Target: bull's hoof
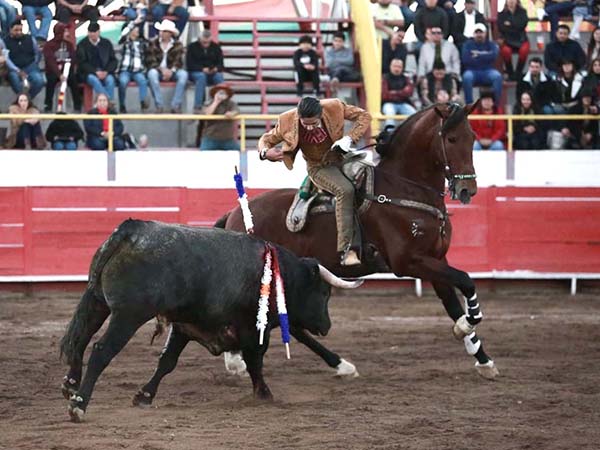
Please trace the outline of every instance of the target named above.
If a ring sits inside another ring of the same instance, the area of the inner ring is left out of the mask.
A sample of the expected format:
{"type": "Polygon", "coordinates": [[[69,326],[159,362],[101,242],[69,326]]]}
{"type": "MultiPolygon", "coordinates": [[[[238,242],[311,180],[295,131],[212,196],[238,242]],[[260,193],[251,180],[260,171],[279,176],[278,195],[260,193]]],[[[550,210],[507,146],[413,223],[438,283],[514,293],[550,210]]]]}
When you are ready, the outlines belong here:
{"type": "Polygon", "coordinates": [[[355,378],[359,376],[359,374],[355,366],[351,363],[342,358],[339,363],[336,367],[336,372],[335,377],[342,377],[355,378]]]}
{"type": "Polygon", "coordinates": [[[475,326],[471,325],[467,320],[466,315],[463,315],[456,321],[453,327],[453,333],[454,337],[458,340],[463,340],[465,336],[469,335],[475,331],[475,326]]]}
{"type": "Polygon", "coordinates": [[[70,403],[68,409],[69,416],[71,421],[75,423],[82,423],[85,413],[85,409],[83,405],[83,398],[74,394],[70,398],[70,403]]]}
{"type": "Polygon", "coordinates": [[[132,402],[134,406],[143,407],[148,407],[152,405],[153,399],[152,395],[149,393],[142,390],[141,390],[136,393],[136,394],[132,400],[132,402]]]}
{"type": "Polygon", "coordinates": [[[61,386],[61,391],[63,396],[68,400],[70,399],[72,395],[76,393],[79,387],[77,382],[76,380],[72,378],[68,378],[68,376],[63,377],[63,382],[61,386]]]}
{"type": "Polygon", "coordinates": [[[479,375],[484,378],[488,380],[493,380],[499,376],[499,372],[493,360],[489,360],[487,363],[481,364],[478,362],[476,362],[475,367],[479,375]]]}
{"type": "Polygon", "coordinates": [[[246,364],[242,357],[240,353],[225,352],[224,355],[225,367],[228,374],[243,377],[247,377],[249,375],[246,369],[246,364]]]}

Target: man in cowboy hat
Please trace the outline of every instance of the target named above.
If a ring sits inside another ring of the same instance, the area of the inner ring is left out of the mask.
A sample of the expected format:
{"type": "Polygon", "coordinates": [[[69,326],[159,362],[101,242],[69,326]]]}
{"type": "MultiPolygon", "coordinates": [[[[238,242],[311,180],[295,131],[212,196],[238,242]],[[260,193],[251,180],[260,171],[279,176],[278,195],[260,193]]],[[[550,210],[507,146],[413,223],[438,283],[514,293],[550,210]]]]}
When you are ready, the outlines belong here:
{"type": "Polygon", "coordinates": [[[175,81],[176,84],[171,106],[171,112],[176,113],[181,112],[183,98],[188,77],[188,73],[184,68],[184,48],[181,42],[177,39],[179,32],[172,20],[165,19],[159,23],[155,23],[155,28],[160,31],[160,36],[150,40],[148,48],[146,52],[146,66],[149,70],[148,75],[149,86],[155,101],[157,112],[162,112],[164,107],[160,87],[160,81],[175,81]]]}
{"type": "Polygon", "coordinates": [[[186,52],[186,65],[189,75],[190,80],[195,82],[195,90],[194,109],[199,110],[203,105],[206,86],[209,86],[223,83],[224,79],[222,74],[223,70],[223,53],[220,46],[212,40],[212,36],[210,30],[205,30],[200,35],[197,41],[190,43],[186,52]]]}
{"type": "Polygon", "coordinates": [[[341,264],[347,266],[361,264],[355,249],[350,248],[354,230],[353,221],[354,186],[341,172],[342,154],[351,151],[352,144],[358,142],[368,128],[371,118],[370,114],[359,107],[348,105],[338,99],[319,100],[313,97],[306,97],[300,101],[297,108],[281,114],[275,127],[261,137],[258,145],[260,158],[272,161],[284,161],[287,168],[291,170],[298,150],[302,151],[310,178],[318,187],[334,195],[336,200],[337,249],[341,254],[341,264]],[[348,134],[344,135],[344,125],[346,119],[354,123],[348,134]],[[279,143],[283,143],[282,149],[275,148],[279,143]]]}
{"type": "Polygon", "coordinates": [[[234,134],[237,123],[232,119],[239,113],[239,109],[237,105],[231,98],[235,92],[225,83],[213,86],[209,92],[213,100],[203,109],[202,113],[208,115],[225,115],[228,120],[210,120],[204,122],[200,150],[240,150],[239,143],[234,138],[234,134]]]}

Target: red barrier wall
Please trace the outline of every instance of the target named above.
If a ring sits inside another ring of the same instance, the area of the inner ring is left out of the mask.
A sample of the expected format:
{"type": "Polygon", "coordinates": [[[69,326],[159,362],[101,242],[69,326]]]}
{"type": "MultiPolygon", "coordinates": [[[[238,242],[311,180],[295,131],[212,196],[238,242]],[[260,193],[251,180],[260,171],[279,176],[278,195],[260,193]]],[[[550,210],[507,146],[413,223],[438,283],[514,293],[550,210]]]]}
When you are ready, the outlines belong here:
{"type": "MultiPolygon", "coordinates": [[[[50,187],[0,188],[0,276],[17,275],[86,275],[94,251],[120,222],[130,217],[209,226],[236,204],[235,189],[138,188],[110,187],[54,188],[50,187]]],[[[481,189],[470,205],[449,204],[454,231],[449,260],[455,266],[471,272],[498,270],[528,270],[546,272],[573,272],[600,273],[600,188],[554,188],[493,187],[481,189]]],[[[249,190],[249,197],[257,195],[261,190],[249,190]]]]}

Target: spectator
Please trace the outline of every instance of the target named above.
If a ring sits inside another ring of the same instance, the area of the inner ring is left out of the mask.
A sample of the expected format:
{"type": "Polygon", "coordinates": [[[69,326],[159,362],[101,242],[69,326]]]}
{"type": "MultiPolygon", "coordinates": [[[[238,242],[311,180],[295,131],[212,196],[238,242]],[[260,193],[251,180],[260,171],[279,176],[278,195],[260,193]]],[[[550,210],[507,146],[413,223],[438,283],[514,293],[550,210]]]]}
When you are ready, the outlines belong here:
{"type": "MultiPolygon", "coordinates": [[[[389,73],[383,76],[382,83],[382,103],[383,101],[382,111],[384,115],[390,116],[398,114],[403,115],[410,115],[417,112],[411,101],[414,90],[413,82],[404,73],[404,63],[400,59],[395,59],[391,61],[389,73]]],[[[394,125],[394,119],[387,119],[384,125],[394,125]]]]}
{"type": "Polygon", "coordinates": [[[454,44],[442,38],[442,31],[440,27],[432,27],[430,31],[430,40],[422,45],[419,53],[417,75],[419,79],[423,78],[426,74],[432,72],[435,62],[443,62],[447,72],[453,76],[458,80],[460,79],[460,56],[457,49],[454,44]]]}
{"type": "Polygon", "coordinates": [[[4,36],[8,34],[11,26],[16,20],[17,12],[15,8],[6,0],[0,0],[0,35],[4,36]]]}
{"type": "MultiPolygon", "coordinates": [[[[521,120],[515,120],[514,125],[514,131],[513,148],[521,150],[538,150],[542,149],[544,142],[542,129],[536,121],[531,119],[525,119],[521,120]]],[[[513,114],[526,116],[540,114],[536,104],[534,103],[532,93],[528,91],[524,91],[521,95],[518,103],[514,109],[513,114]]]]}
{"type": "MultiPolygon", "coordinates": [[[[84,119],[84,125],[85,131],[87,135],[86,144],[91,150],[104,150],[108,149],[108,143],[109,119],[84,119]]],[[[116,114],[116,110],[110,105],[109,99],[106,94],[101,93],[97,95],[95,105],[87,114],[92,115],[101,115],[116,114]]],[[[115,119],[113,122],[113,150],[125,150],[125,144],[123,135],[124,131],[124,127],[121,120],[115,119]]]]}
{"type": "Polygon", "coordinates": [[[462,50],[462,46],[467,39],[473,38],[474,28],[476,23],[486,24],[486,21],[483,15],[475,8],[475,0],[465,0],[464,10],[453,17],[452,24],[452,30],[451,34],[455,45],[460,52],[462,50]]]}
{"type": "Polygon", "coordinates": [[[119,74],[119,93],[120,113],[127,113],[126,104],[126,95],[128,84],[132,78],[137,83],[139,91],[139,96],[141,111],[146,112],[149,106],[147,101],[148,83],[145,72],[146,50],[147,44],[146,40],[140,37],[140,30],[135,21],[131,21],[124,28],[119,42],[122,46],[121,59],[119,63],[117,71],[119,74]]]}
{"type": "Polygon", "coordinates": [[[516,100],[518,103],[521,99],[521,94],[524,92],[530,92],[532,95],[534,105],[539,108],[543,108],[544,105],[549,102],[552,95],[553,83],[549,76],[543,71],[543,63],[541,59],[537,57],[532,57],[529,62],[529,69],[525,74],[518,82],[516,92],[516,100]]]}
{"type": "Polygon", "coordinates": [[[425,107],[437,102],[438,92],[442,89],[448,96],[447,103],[451,98],[453,102],[459,102],[460,100],[458,93],[457,83],[455,78],[450,74],[446,73],[446,69],[445,65],[441,60],[434,63],[432,71],[428,73],[422,79],[420,83],[420,92],[422,105],[425,107]]]}
{"type": "MultiPolygon", "coordinates": [[[[554,42],[556,36],[558,37],[557,33],[559,20],[561,16],[569,15],[575,6],[576,1],[564,0],[546,0],[544,9],[549,19],[551,26],[551,38],[554,42]]],[[[547,67],[550,67],[547,61],[546,62],[547,67]]]]}
{"type": "Polygon", "coordinates": [[[579,29],[584,19],[587,20],[592,21],[592,17],[593,7],[596,2],[595,0],[575,0],[575,5],[572,11],[573,21],[573,27],[570,33],[569,37],[574,40],[580,40],[580,33],[579,29]]]}
{"type": "Polygon", "coordinates": [[[134,22],[139,29],[141,38],[144,36],[144,26],[148,13],[147,3],[146,0],[127,0],[123,9],[122,8],[122,13],[125,17],[127,21],[126,25],[129,25],[130,22],[134,22]]]}
{"type": "Polygon", "coordinates": [[[216,121],[212,120],[204,122],[204,126],[200,150],[240,150],[239,144],[235,138],[235,131],[237,127],[237,122],[232,119],[239,113],[239,109],[237,105],[232,99],[234,92],[227,84],[220,84],[212,87],[209,92],[213,100],[203,109],[203,114],[210,115],[224,115],[230,120],[222,120],[216,121]]]}
{"type": "Polygon", "coordinates": [[[562,63],[559,73],[556,79],[553,83],[553,88],[551,89],[552,97],[552,102],[544,106],[543,111],[546,114],[572,114],[574,109],[578,102],[579,98],[579,93],[583,86],[584,77],[581,73],[575,70],[573,60],[565,59],[562,63]]]}
{"type": "Polygon", "coordinates": [[[568,38],[570,28],[566,25],[560,24],[556,31],[556,40],[547,45],[544,54],[544,62],[552,78],[559,72],[561,61],[568,59],[573,61],[576,72],[586,66],[586,57],[579,43],[568,38]]]}
{"type": "Polygon", "coordinates": [[[334,34],[332,45],[325,51],[325,62],[331,81],[331,96],[336,97],[340,82],[353,82],[358,81],[362,78],[360,74],[354,67],[354,57],[352,49],[344,46],[345,36],[343,32],[338,32],[334,34]]]}
{"type": "Polygon", "coordinates": [[[473,86],[483,85],[486,86],[492,85],[493,87],[496,102],[500,102],[502,91],[502,75],[493,67],[498,54],[498,47],[496,43],[487,39],[487,30],[485,24],[477,23],[474,28],[474,38],[465,42],[462,49],[463,77],[463,88],[466,102],[470,104],[473,100],[473,86]]]}
{"type": "Polygon", "coordinates": [[[14,103],[9,106],[9,114],[31,114],[33,118],[27,119],[11,119],[10,124],[10,132],[6,139],[5,148],[10,149],[25,149],[30,148],[33,150],[41,150],[45,149],[47,144],[43,135],[39,120],[35,117],[40,111],[32,104],[29,96],[24,93],[19,93],[14,103]]]}
{"type": "Polygon", "coordinates": [[[222,48],[217,43],[212,40],[212,36],[210,30],[206,30],[202,32],[197,41],[193,42],[188,46],[186,54],[186,65],[190,80],[195,83],[194,111],[200,111],[203,106],[206,86],[211,86],[223,83],[224,79],[223,74],[224,68],[222,48]]]}
{"type": "Polygon", "coordinates": [[[35,98],[45,85],[45,81],[38,65],[41,58],[40,50],[35,39],[30,35],[23,34],[23,27],[20,21],[15,21],[10,28],[10,34],[5,39],[5,45],[8,52],[7,64],[9,69],[8,78],[10,84],[13,90],[16,94],[21,93],[27,88],[30,98],[35,98]]]}
{"type": "Polygon", "coordinates": [[[43,45],[47,40],[51,22],[52,20],[52,14],[48,6],[55,1],[53,0],[19,0],[22,5],[22,12],[26,19],[29,27],[29,33],[37,40],[40,45],[43,45]],[[36,25],[36,21],[37,15],[41,17],[39,28],[36,25]]]}
{"type": "Polygon", "coordinates": [[[375,4],[371,4],[371,10],[377,32],[378,37],[384,40],[390,39],[395,31],[400,29],[404,30],[405,20],[402,12],[399,6],[395,4],[392,4],[392,0],[380,0],[375,4]]]}
{"type": "MultiPolygon", "coordinates": [[[[581,121],[577,121],[576,126],[576,132],[579,131],[579,144],[582,149],[597,149],[599,144],[599,123],[597,118],[595,119],[586,119],[581,121]]],[[[579,103],[574,112],[575,114],[594,115],[598,115],[599,109],[595,101],[597,98],[594,91],[588,90],[584,88],[581,93],[581,98],[579,103]]]]}
{"type": "Polygon", "coordinates": [[[0,36],[0,84],[6,79],[9,72],[8,61],[8,50],[7,50],[4,42],[0,36]]]}
{"type": "Polygon", "coordinates": [[[414,22],[415,14],[409,6],[414,0],[400,0],[400,9],[404,18],[404,25],[403,30],[408,29],[414,22]]]}
{"type": "Polygon", "coordinates": [[[104,2],[99,2],[94,6],[89,5],[87,0],[57,0],[56,9],[56,19],[65,24],[69,24],[73,16],[84,20],[88,20],[91,22],[98,22],[100,15],[97,5],[104,2]]]}
{"type": "Polygon", "coordinates": [[[449,93],[445,90],[441,89],[436,92],[436,103],[440,103],[444,104],[449,102],[450,101],[450,97],[449,93]]]}
{"type": "Polygon", "coordinates": [[[393,59],[401,59],[405,64],[408,51],[403,41],[405,36],[405,31],[399,30],[392,35],[391,39],[382,40],[382,70],[383,74],[388,73],[390,64],[393,59]]]}
{"type": "MultiPolygon", "coordinates": [[[[83,131],[77,121],[70,119],[54,119],[49,125],[45,135],[46,139],[50,143],[53,150],[77,150],[79,140],[83,140],[84,136],[83,131]]],[[[59,109],[55,114],[65,114],[67,113],[59,109]]]]}
{"type": "Polygon", "coordinates": [[[105,94],[111,101],[114,95],[115,81],[114,74],[118,64],[112,43],[107,39],[100,37],[100,25],[96,22],[91,22],[88,26],[88,34],[87,38],[82,39],[77,46],[76,56],[78,65],[78,71],[80,80],[91,86],[96,94],[105,94]]]}
{"type": "Polygon", "coordinates": [[[600,57],[598,57],[593,60],[591,64],[587,75],[584,80],[584,84],[583,89],[587,92],[591,92],[594,99],[600,97],[600,57]]]}
{"type": "Polygon", "coordinates": [[[45,72],[47,81],[46,87],[44,112],[49,113],[53,110],[54,94],[57,83],[64,81],[63,71],[65,63],[70,59],[71,67],[68,75],[67,82],[72,94],[74,108],[76,112],[81,112],[81,95],[76,73],[76,52],[75,47],[72,41],[69,28],[64,24],[59,22],[54,25],[54,38],[45,44],[43,52],[45,63],[45,72]]]}
{"type": "MultiPolygon", "coordinates": [[[[473,120],[469,122],[475,134],[474,150],[504,150],[505,146],[503,141],[506,139],[506,124],[504,120],[473,120]]],[[[502,108],[495,105],[494,94],[491,92],[482,92],[480,98],[480,103],[471,114],[476,115],[493,115],[502,114],[502,108]]]]}
{"type": "MultiPolygon", "coordinates": [[[[155,0],[150,2],[150,7],[153,19],[158,22],[162,22],[165,16],[175,16],[176,18],[175,25],[179,35],[182,33],[189,19],[189,14],[187,10],[186,0],[155,0]]],[[[150,32],[150,37],[156,37],[159,30],[151,27],[150,32]]]]}
{"type": "Polygon", "coordinates": [[[171,113],[181,113],[183,98],[188,77],[188,73],[184,68],[184,54],[185,50],[182,44],[177,38],[179,34],[174,22],[165,19],[160,23],[155,23],[155,28],[160,31],[160,36],[151,40],[148,47],[147,54],[146,65],[148,69],[148,79],[151,91],[154,97],[157,110],[159,113],[163,112],[163,102],[160,87],[160,81],[175,81],[176,84],[174,93],[171,103],[171,113]]]}
{"type": "Polygon", "coordinates": [[[418,9],[415,16],[414,29],[416,36],[421,43],[425,42],[425,34],[427,29],[437,27],[441,29],[443,34],[443,38],[446,39],[449,35],[450,30],[448,16],[444,10],[437,6],[437,0],[425,0],[425,6],[418,9]]]}
{"type": "Polygon", "coordinates": [[[313,48],[311,36],[305,35],[299,39],[299,47],[294,53],[293,60],[295,71],[297,87],[297,96],[301,97],[303,93],[304,82],[308,81],[312,81],[313,87],[313,94],[316,98],[320,95],[319,88],[319,84],[320,80],[319,75],[319,62],[317,53],[313,48]]]}
{"type": "Polygon", "coordinates": [[[596,27],[593,32],[587,47],[587,59],[588,63],[599,57],[600,57],[600,27],[596,27]]]}
{"type": "Polygon", "coordinates": [[[504,9],[499,13],[497,21],[500,35],[500,49],[507,75],[510,80],[517,81],[522,75],[523,69],[529,53],[530,46],[526,31],[526,28],[529,20],[526,11],[520,4],[519,0],[506,0],[504,9]],[[516,73],[514,71],[512,60],[512,53],[518,53],[518,59],[516,73]]]}

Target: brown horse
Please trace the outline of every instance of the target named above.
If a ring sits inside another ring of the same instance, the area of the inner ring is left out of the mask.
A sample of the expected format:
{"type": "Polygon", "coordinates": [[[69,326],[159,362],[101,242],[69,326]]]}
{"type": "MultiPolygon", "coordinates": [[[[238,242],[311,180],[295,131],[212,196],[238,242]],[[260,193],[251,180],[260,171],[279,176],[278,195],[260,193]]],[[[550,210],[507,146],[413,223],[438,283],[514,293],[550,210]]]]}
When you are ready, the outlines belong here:
{"type": "MultiPolygon", "coordinates": [[[[292,189],[270,191],[249,201],[254,220],[254,231],[257,236],[287,247],[298,255],[314,257],[337,275],[351,277],[365,275],[386,269],[399,276],[408,276],[430,281],[454,324],[453,333],[457,339],[463,339],[467,352],[477,359],[476,366],[478,373],[486,378],[493,378],[499,373],[475,333],[475,327],[482,319],[473,282],[468,274],[449,265],[445,257],[450,245],[452,227],[444,203],[446,179],[452,198],[468,203],[477,190],[472,155],[474,135],[467,119],[475,104],[462,107],[456,104],[433,105],[415,114],[402,123],[385,142],[378,141],[377,149],[382,159],[375,169],[375,199],[360,219],[365,247],[374,251],[365,251],[362,266],[346,267],[340,266],[336,246],[336,227],[333,213],[311,216],[305,229],[298,233],[289,232],[285,225],[286,214],[296,191],[292,189]],[[454,288],[464,296],[467,309],[466,314],[454,288]]],[[[347,363],[334,353],[328,350],[302,330],[291,330],[294,337],[317,353],[332,367],[340,369],[347,363]]],[[[234,230],[245,231],[240,208],[236,208],[223,217],[216,225],[234,230]]]]}

